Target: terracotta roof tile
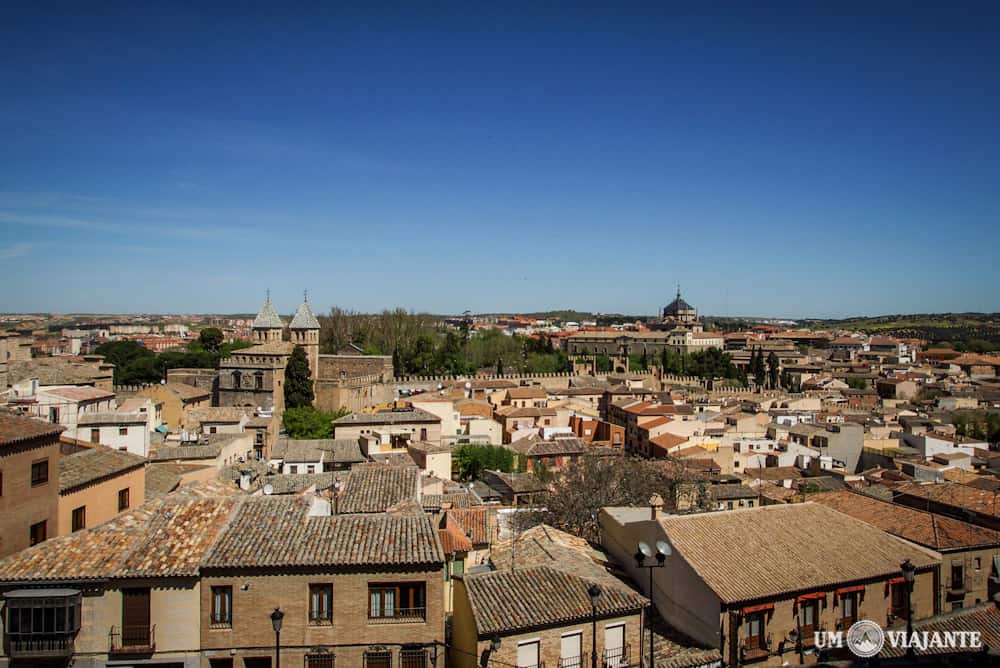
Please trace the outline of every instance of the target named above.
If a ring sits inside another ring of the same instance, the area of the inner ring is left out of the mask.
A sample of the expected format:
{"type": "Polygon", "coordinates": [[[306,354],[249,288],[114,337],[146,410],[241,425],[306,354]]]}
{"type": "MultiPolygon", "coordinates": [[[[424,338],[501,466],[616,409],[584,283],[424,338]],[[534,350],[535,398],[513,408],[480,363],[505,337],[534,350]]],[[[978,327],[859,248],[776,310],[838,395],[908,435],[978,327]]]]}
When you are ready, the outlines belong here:
{"type": "MultiPolygon", "coordinates": [[[[465,576],[465,581],[479,637],[500,633],[510,633],[526,629],[561,625],[591,618],[592,608],[588,590],[593,582],[546,566],[465,576]]],[[[627,614],[640,611],[647,603],[643,596],[622,588],[602,588],[602,594],[597,603],[597,616],[604,617],[627,614]]]]}
{"type": "Polygon", "coordinates": [[[980,546],[1000,546],[1000,532],[981,527],[954,519],[905,506],[882,501],[869,496],[847,491],[810,495],[810,500],[829,507],[875,526],[889,533],[936,550],[965,549],[980,546]]]}
{"type": "Polygon", "coordinates": [[[393,506],[407,500],[416,500],[419,475],[419,469],[412,466],[393,466],[381,464],[359,464],[352,468],[341,496],[339,509],[341,513],[381,513],[393,506]]]}
{"type": "Polygon", "coordinates": [[[827,589],[841,583],[884,577],[898,573],[900,562],[908,557],[920,569],[941,563],[939,558],[929,551],[890,535],[868,524],[815,502],[663,518],[660,523],[676,553],[686,561],[723,602],[728,604],[787,594],[796,591],[827,589]]]}
{"type": "Polygon", "coordinates": [[[204,564],[208,568],[226,568],[331,565],[350,565],[435,564],[445,561],[437,531],[427,515],[360,515],[308,516],[310,500],[300,496],[286,497],[263,496],[247,498],[237,512],[228,529],[212,549],[204,564]]]}
{"type": "Polygon", "coordinates": [[[146,458],[137,455],[103,446],[96,446],[73,454],[61,457],[59,463],[59,492],[63,494],[88,484],[146,466],[146,458]]]}
{"type": "Polygon", "coordinates": [[[0,446],[11,445],[22,442],[47,437],[53,441],[57,440],[59,434],[63,431],[64,427],[44,421],[4,412],[0,412],[0,446]]]}

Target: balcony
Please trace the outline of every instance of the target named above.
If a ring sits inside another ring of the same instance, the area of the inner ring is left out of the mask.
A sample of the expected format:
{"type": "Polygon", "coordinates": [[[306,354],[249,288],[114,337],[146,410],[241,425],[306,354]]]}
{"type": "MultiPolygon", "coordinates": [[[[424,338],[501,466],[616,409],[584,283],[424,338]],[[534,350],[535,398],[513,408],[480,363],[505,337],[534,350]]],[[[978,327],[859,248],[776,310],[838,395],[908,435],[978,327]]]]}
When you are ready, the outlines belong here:
{"type": "Polygon", "coordinates": [[[369,616],[369,624],[376,624],[422,623],[426,621],[426,609],[423,607],[414,607],[412,608],[395,608],[389,611],[382,610],[382,614],[375,616],[369,616]]]}
{"type": "Polygon", "coordinates": [[[629,652],[628,644],[621,647],[603,650],[602,665],[606,668],[623,668],[630,665],[628,660],[629,652]]]}
{"type": "Polygon", "coordinates": [[[112,626],[109,632],[109,654],[113,656],[138,656],[151,655],[155,650],[155,625],[151,626],[126,626],[122,629],[112,626]]]}
{"type": "Polygon", "coordinates": [[[9,655],[11,659],[40,659],[69,657],[73,652],[73,634],[61,634],[57,635],[50,635],[30,636],[14,635],[8,636],[9,642],[9,655]]]}
{"type": "Polygon", "coordinates": [[[742,662],[753,662],[762,660],[770,656],[770,652],[772,645],[772,637],[769,633],[767,636],[756,636],[745,638],[743,642],[740,646],[740,658],[742,662]]]}

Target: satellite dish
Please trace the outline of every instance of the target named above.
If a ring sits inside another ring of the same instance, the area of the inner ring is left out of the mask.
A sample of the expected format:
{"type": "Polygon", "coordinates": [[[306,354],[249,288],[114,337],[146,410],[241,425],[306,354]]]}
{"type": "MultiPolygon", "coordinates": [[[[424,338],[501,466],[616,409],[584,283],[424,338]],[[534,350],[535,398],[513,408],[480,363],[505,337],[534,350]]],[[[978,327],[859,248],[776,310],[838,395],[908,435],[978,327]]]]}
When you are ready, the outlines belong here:
{"type": "Polygon", "coordinates": [[[660,540],[656,542],[657,552],[665,556],[670,556],[672,553],[672,549],[670,545],[666,540],[660,540]]]}
{"type": "Polygon", "coordinates": [[[649,544],[644,541],[640,541],[638,544],[638,549],[646,558],[655,556],[653,550],[649,544]]]}
{"type": "Polygon", "coordinates": [[[273,486],[269,483],[264,485],[263,489],[263,493],[266,495],[272,495],[273,493],[273,486]]]}

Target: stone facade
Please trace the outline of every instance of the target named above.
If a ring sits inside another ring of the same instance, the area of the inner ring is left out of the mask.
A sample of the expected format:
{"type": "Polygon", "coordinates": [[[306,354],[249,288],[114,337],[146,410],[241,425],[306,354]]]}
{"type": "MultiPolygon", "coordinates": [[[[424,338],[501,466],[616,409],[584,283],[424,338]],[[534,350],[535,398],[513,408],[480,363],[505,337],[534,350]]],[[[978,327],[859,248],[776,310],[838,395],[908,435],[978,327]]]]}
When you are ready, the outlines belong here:
{"type": "Polygon", "coordinates": [[[400,665],[399,655],[403,645],[427,649],[428,656],[438,655],[437,661],[418,665],[436,668],[444,667],[444,579],[442,565],[423,567],[395,567],[391,570],[375,571],[344,570],[340,572],[318,571],[312,573],[272,572],[254,572],[206,573],[201,582],[201,643],[205,658],[233,658],[235,666],[242,666],[244,658],[273,655],[274,635],[268,615],[279,606],[284,614],[281,633],[282,663],[291,666],[305,666],[305,655],[316,653],[318,646],[333,654],[337,666],[362,666],[365,652],[382,648],[390,654],[392,667],[400,665]],[[369,586],[389,584],[424,583],[426,610],[422,619],[403,620],[374,619],[369,616],[369,586]],[[332,621],[314,624],[309,617],[310,587],[314,584],[332,585],[332,621]],[[232,619],[229,625],[211,624],[212,587],[232,587],[232,619]],[[234,655],[229,648],[237,648],[234,655]]]}

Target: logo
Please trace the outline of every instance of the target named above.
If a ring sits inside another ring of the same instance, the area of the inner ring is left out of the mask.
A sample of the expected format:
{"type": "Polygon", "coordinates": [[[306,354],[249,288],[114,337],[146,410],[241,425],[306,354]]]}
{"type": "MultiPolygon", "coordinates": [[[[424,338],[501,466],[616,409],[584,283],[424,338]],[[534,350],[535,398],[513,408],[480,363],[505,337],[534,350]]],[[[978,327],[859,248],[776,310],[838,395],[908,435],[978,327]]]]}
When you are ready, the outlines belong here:
{"type": "Polygon", "coordinates": [[[885,643],[885,638],[882,628],[876,623],[869,620],[860,620],[852,625],[848,630],[846,638],[847,647],[856,655],[861,658],[870,658],[880,653],[885,643]]]}
{"type": "Polygon", "coordinates": [[[901,630],[884,631],[878,624],[870,620],[860,620],[852,625],[847,632],[816,632],[814,638],[814,647],[819,650],[833,650],[847,647],[852,653],[861,658],[870,658],[879,654],[887,643],[892,647],[898,649],[911,649],[921,652],[931,649],[951,649],[960,650],[979,649],[983,647],[981,632],[977,631],[915,631],[909,634],[901,630]]]}

